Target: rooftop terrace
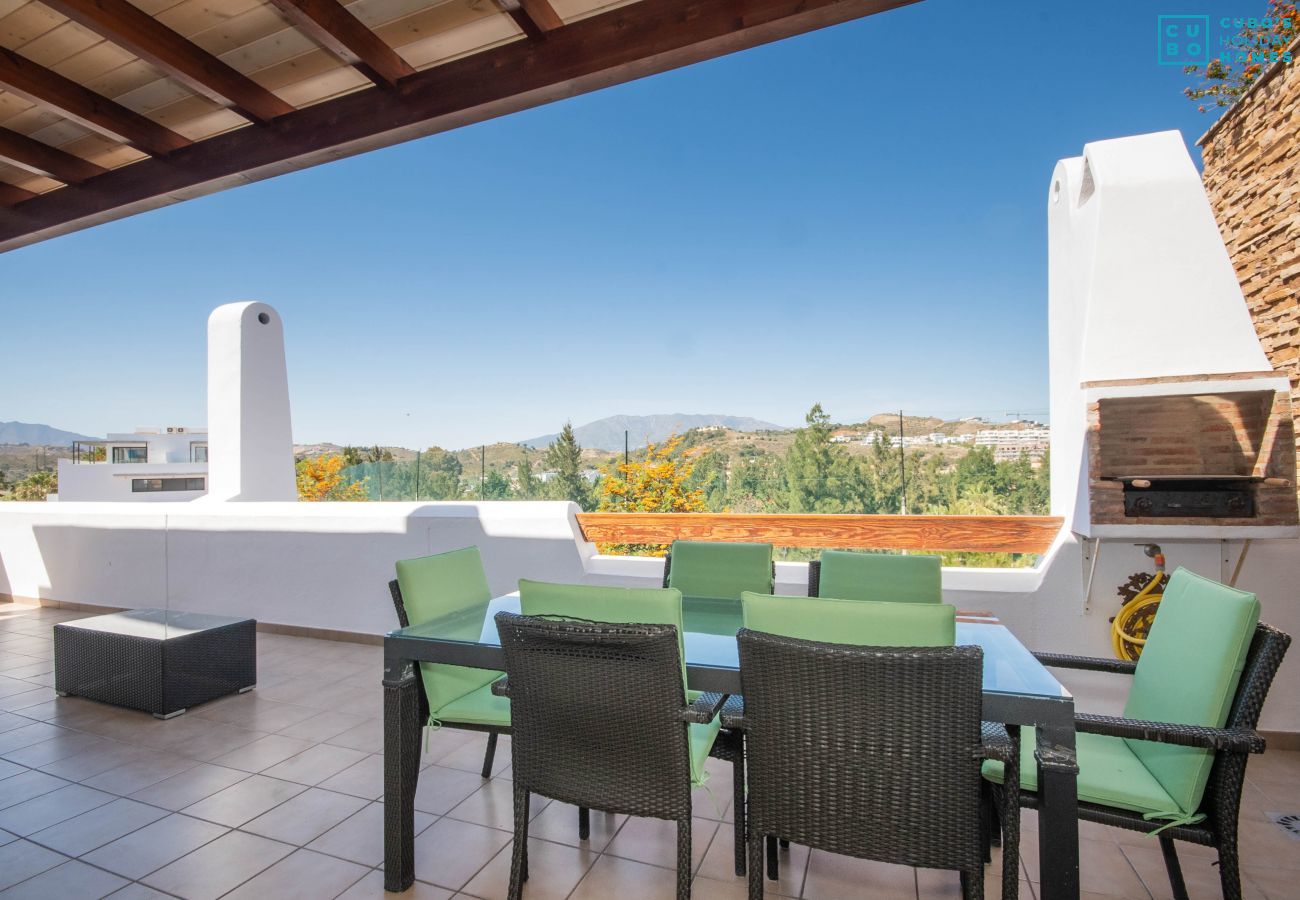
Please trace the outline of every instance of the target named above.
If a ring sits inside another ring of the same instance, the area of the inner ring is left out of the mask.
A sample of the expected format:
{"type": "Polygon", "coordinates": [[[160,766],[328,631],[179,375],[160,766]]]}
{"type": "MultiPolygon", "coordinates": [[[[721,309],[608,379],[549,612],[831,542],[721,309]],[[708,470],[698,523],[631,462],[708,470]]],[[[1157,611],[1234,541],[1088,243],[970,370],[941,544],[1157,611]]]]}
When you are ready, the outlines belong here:
{"type": "MultiPolygon", "coordinates": [[[[141,713],[53,694],[52,624],[84,616],[85,612],[7,603],[0,613],[0,897],[377,897],[383,894],[380,646],[260,633],[257,690],[206,704],[166,722],[141,713]]],[[[509,739],[504,737],[492,779],[479,777],[485,736],[461,731],[429,731],[417,798],[415,898],[505,897],[510,855],[509,739]]],[[[591,840],[580,843],[571,806],[535,799],[528,897],[641,899],[674,896],[674,834],[672,823],[594,813],[591,840]]],[[[1244,897],[1265,900],[1294,897],[1300,870],[1300,844],[1267,818],[1266,812],[1300,808],[1300,752],[1272,750],[1250,763],[1242,814],[1244,897]]],[[[921,898],[961,896],[956,873],[914,870],[793,848],[771,894],[815,898],[921,898]]],[[[1143,835],[1081,823],[1082,896],[1160,900],[1170,895],[1157,845],[1143,835]]],[[[730,766],[710,760],[712,779],[695,793],[693,897],[744,898],[744,880],[732,874],[730,766]]],[[[1208,849],[1181,846],[1191,896],[1218,896],[1218,880],[1208,849]]],[[[1021,897],[1037,898],[1036,814],[1024,811],[1021,897]]],[[[998,897],[997,850],[986,883],[988,897],[998,897]]]]}

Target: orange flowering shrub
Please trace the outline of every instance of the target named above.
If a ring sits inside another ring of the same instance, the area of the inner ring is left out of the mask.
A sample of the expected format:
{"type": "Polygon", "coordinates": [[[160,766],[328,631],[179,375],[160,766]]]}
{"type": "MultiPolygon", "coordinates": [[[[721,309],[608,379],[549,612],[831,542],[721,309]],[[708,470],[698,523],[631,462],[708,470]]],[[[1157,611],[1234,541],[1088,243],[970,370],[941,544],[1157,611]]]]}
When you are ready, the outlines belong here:
{"type": "MultiPolygon", "coordinates": [[[[707,509],[704,491],[686,486],[694,471],[694,464],[689,453],[681,450],[683,436],[673,435],[660,444],[647,443],[644,458],[618,464],[601,482],[600,511],[673,513],[703,511],[707,509]]],[[[668,549],[667,545],[638,544],[602,544],[598,546],[602,553],[629,555],[663,555],[668,549]]]]}
{"type": "Polygon", "coordinates": [[[344,458],[340,454],[303,459],[296,464],[296,481],[299,501],[367,501],[369,497],[364,481],[343,485],[344,458]]]}

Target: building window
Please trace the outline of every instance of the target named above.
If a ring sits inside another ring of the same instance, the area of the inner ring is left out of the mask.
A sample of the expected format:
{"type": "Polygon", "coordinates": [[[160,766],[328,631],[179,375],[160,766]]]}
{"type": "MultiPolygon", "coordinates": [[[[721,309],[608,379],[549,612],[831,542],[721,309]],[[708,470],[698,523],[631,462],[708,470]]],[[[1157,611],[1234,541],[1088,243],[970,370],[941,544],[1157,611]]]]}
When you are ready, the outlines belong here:
{"type": "Polygon", "coordinates": [[[197,443],[191,443],[191,462],[200,463],[204,463],[208,462],[208,445],[205,443],[197,443]]]}
{"type": "Polygon", "coordinates": [[[113,463],[143,463],[147,462],[148,452],[147,446],[116,446],[112,448],[112,459],[113,463]]]}
{"type": "Polygon", "coordinates": [[[132,479],[132,492],[164,492],[187,491],[201,491],[205,489],[205,478],[144,478],[132,479]]]}

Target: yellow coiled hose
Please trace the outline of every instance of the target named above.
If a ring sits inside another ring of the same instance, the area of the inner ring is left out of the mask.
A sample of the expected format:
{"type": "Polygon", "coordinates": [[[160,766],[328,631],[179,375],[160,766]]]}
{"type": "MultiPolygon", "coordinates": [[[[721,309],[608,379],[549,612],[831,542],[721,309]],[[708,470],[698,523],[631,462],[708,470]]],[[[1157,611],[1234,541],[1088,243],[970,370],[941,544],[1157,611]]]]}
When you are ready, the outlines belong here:
{"type": "Polygon", "coordinates": [[[1112,621],[1111,636],[1114,655],[1121,660],[1136,661],[1140,655],[1163,595],[1162,589],[1166,576],[1162,570],[1158,572],[1131,600],[1124,604],[1112,621]]]}

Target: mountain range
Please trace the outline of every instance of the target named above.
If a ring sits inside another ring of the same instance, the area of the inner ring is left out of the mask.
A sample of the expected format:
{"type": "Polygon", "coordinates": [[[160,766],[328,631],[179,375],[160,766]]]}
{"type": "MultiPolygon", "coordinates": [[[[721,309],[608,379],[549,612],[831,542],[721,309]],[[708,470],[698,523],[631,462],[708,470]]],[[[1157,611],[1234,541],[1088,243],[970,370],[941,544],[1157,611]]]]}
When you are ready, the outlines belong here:
{"type": "Polygon", "coordinates": [[[36,446],[70,445],[75,441],[89,441],[98,439],[92,437],[59,429],[46,425],[12,421],[14,422],[0,422],[0,444],[26,444],[36,446]]]}
{"type": "MultiPolygon", "coordinates": [[[[748,417],[722,415],[673,413],[641,416],[615,415],[574,427],[575,438],[582,447],[610,451],[618,451],[624,449],[625,431],[632,447],[643,447],[647,441],[658,443],[674,433],[682,433],[689,429],[710,426],[721,426],[737,432],[786,431],[787,427],[748,417]]],[[[557,438],[559,434],[548,434],[517,442],[535,448],[546,447],[557,438]]]]}

